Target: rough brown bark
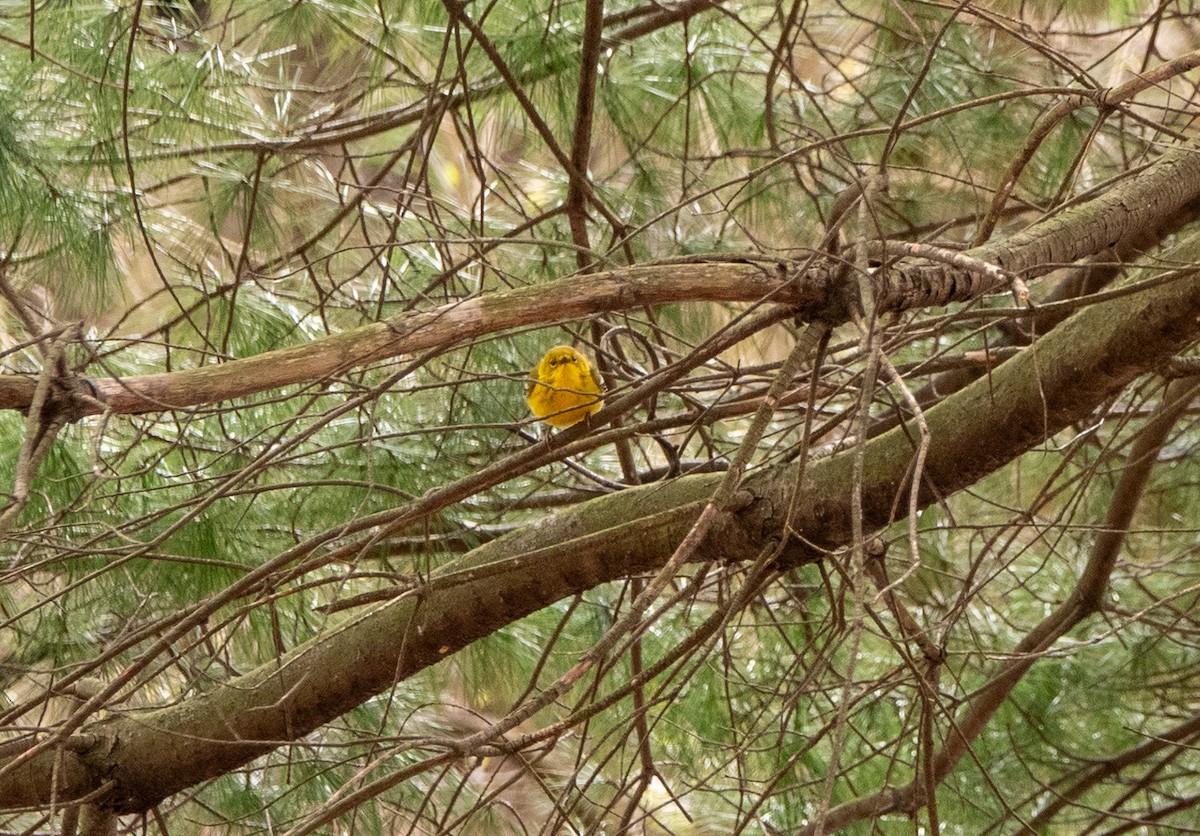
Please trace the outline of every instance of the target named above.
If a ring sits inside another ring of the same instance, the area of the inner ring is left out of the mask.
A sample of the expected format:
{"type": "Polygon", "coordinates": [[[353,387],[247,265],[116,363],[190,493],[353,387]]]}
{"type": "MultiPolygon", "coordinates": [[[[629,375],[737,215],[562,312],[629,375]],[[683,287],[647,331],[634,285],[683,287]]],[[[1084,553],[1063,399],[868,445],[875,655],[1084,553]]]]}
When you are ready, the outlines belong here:
{"type": "MultiPolygon", "coordinates": [[[[159,710],[122,714],[85,726],[73,740],[58,781],[59,801],[77,798],[111,780],[115,786],[102,803],[121,812],[143,811],[164,797],[240,765],[331,720],[362,701],[505,624],[598,583],[657,567],[667,559],[708,499],[718,476],[695,476],[603,497],[479,548],[435,573],[426,585],[358,617],[282,657],[205,695],[159,710]]],[[[1133,379],[1196,338],[1200,313],[1200,273],[1189,273],[1084,310],[983,381],[975,383],[926,413],[932,440],[927,456],[922,503],[970,485],[1070,423],[1081,419],[1133,379]]],[[[795,467],[777,467],[745,481],[736,513],[725,515],[698,554],[705,558],[749,559],[791,527],[804,541],[790,540],[781,552],[781,560],[816,560],[820,548],[835,548],[849,541],[849,454],[810,463],[790,520],[795,467]]],[[[914,447],[903,427],[868,443],[862,508],[867,525],[876,529],[892,522],[896,496],[905,490],[914,447]]],[[[47,749],[0,777],[0,808],[49,802],[49,765],[57,754],[47,749]]]]}
{"type": "MultiPolygon", "coordinates": [[[[575,278],[451,303],[434,310],[408,313],[308,344],[185,371],[120,378],[95,378],[80,386],[63,381],[57,410],[72,419],[107,409],[116,414],[145,413],[218,402],[296,384],[318,382],[361,365],[435,348],[448,349],[484,335],[526,325],[682,301],[776,302],[794,305],[800,318],[829,320],[841,310],[844,287],[840,265],[816,258],[791,271],[781,263],[689,262],[631,267],[593,275],[584,283],[575,278]]],[[[1170,151],[1132,178],[1116,184],[1097,197],[1037,223],[1005,239],[966,251],[963,255],[1026,278],[1041,276],[1060,266],[1128,244],[1167,224],[1200,199],[1200,152],[1190,145],[1170,151]]],[[[993,277],[952,265],[911,260],[877,272],[877,308],[882,314],[972,300],[1003,288],[993,277]]],[[[28,408],[33,389],[27,377],[0,376],[0,408],[28,408]]]]}

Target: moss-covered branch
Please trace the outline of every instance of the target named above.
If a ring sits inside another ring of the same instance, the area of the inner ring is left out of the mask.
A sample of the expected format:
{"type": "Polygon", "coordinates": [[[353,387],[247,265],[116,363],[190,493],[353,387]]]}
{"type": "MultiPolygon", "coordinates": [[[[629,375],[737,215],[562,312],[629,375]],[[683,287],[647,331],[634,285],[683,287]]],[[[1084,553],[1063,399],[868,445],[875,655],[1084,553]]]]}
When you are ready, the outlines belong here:
{"type": "MultiPolygon", "coordinates": [[[[560,599],[607,581],[661,566],[693,522],[720,476],[695,476],[602,497],[479,548],[434,573],[426,585],[362,615],[286,655],[207,694],[161,710],[123,714],[84,727],[65,754],[57,785],[59,801],[78,797],[114,780],[105,803],[120,811],[141,811],[164,797],[236,767],[289,740],[297,739],[406,677],[499,628],[560,599]]],[[[926,415],[932,440],[927,457],[921,502],[963,489],[1091,411],[1137,376],[1196,339],[1200,309],[1200,273],[1191,273],[1088,308],[993,373],[932,409],[926,415]]],[[[790,529],[805,539],[789,538],[780,559],[795,561],[817,559],[821,549],[843,546],[849,537],[850,456],[840,455],[810,464],[794,504],[796,468],[786,465],[761,471],[743,484],[746,501],[722,519],[699,553],[705,558],[748,559],[790,529]]],[[[866,453],[863,518],[874,529],[890,523],[910,477],[913,443],[902,427],[870,441],[866,453]]],[[[0,778],[0,807],[50,801],[49,764],[60,754],[47,749],[0,778]]]]}

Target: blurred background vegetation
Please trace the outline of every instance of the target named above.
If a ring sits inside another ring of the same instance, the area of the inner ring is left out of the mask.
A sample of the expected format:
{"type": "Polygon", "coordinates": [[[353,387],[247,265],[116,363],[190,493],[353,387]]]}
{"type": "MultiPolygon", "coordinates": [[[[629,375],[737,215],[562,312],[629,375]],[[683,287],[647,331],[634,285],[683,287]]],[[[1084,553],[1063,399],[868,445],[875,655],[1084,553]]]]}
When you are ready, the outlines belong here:
{"type": "MultiPolygon", "coordinates": [[[[969,246],[1033,128],[1063,96],[1118,85],[1200,46],[1200,11],[1190,1],[937,2],[651,3],[230,0],[210,3],[58,2],[0,7],[0,362],[5,373],[37,375],[55,349],[70,369],[94,378],[175,371],[312,341],[399,313],[625,265],[690,255],[787,258],[821,245],[835,196],[886,160],[890,188],[862,234],[969,246]],[[583,198],[571,186],[582,77],[596,82],[583,198]],[[581,55],[598,40],[598,63],[581,71],[581,55]]],[[[851,623],[854,593],[836,562],[801,568],[734,605],[744,569],[711,564],[688,572],[642,632],[571,695],[519,727],[520,734],[571,721],[521,757],[478,757],[435,768],[422,741],[481,729],[571,666],[628,604],[636,578],[556,604],[479,642],[295,744],[168,801],[153,820],[122,822],[131,833],[305,833],[337,795],[411,768],[413,774],[320,826],[334,833],[791,833],[824,808],[915,777],[926,721],[943,740],[955,709],[1074,584],[1163,380],[1141,380],[1095,418],[919,516],[919,563],[914,563],[903,522],[884,534],[899,595],[945,656],[935,694],[925,692],[923,663],[868,587],[862,624],[851,623]],[[675,652],[645,688],[628,689],[632,674],[675,652]],[[727,619],[712,638],[696,639],[698,625],[716,612],[727,619]]],[[[11,496],[2,543],[0,662],[5,726],[12,738],[51,726],[65,711],[54,685],[68,677],[112,681],[188,608],[289,548],[468,476],[544,434],[527,416],[523,380],[546,347],[567,341],[602,359],[608,387],[619,392],[716,334],[748,307],[694,303],[503,333],[437,355],[404,357],[251,398],[143,415],[91,417],[63,428],[39,467],[24,507],[13,504],[26,417],[0,414],[0,487],[11,496]]],[[[1198,414],[1192,407],[1173,432],[1140,505],[1103,612],[1042,658],[936,795],[944,833],[1012,833],[1091,766],[1197,716],[1198,414]]],[[[611,446],[509,479],[335,564],[312,560],[235,601],[136,675],[106,710],[172,704],[266,661],[346,618],[336,603],[419,576],[472,546],[632,479],[722,466],[741,439],[752,407],[711,419],[702,410],[760,395],[795,338],[793,326],[775,325],[723,353],[623,419],[629,424],[688,413],[676,426],[639,435],[624,470],[611,446]]],[[[1114,110],[1081,101],[1042,141],[998,211],[998,237],[1137,168],[1195,129],[1197,73],[1168,77],[1114,110]]],[[[1045,824],[1047,833],[1191,832],[1200,785],[1196,752],[1184,746],[1114,772],[1045,824]]],[[[905,314],[884,322],[884,349],[915,391],[930,379],[929,361],[970,367],[970,353],[1015,339],[1010,297],[905,314]]],[[[835,332],[817,384],[816,454],[841,450],[854,424],[865,356],[853,325],[835,332]]],[[[804,397],[779,410],[753,462],[764,468],[796,453],[804,397]]],[[[871,412],[881,422],[903,408],[900,388],[880,385],[871,412]]],[[[912,833],[925,818],[868,820],[851,832],[912,833]]],[[[48,814],[7,814],[5,832],[50,832],[48,814]]],[[[1150,269],[1179,266],[1160,250],[1142,261],[1150,269]]]]}

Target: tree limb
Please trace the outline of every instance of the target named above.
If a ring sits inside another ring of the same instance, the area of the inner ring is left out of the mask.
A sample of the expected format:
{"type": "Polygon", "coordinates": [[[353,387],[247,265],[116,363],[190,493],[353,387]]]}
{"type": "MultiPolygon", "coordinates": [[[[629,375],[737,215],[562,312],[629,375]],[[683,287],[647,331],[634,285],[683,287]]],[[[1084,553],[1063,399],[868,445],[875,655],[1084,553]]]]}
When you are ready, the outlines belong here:
{"type": "MultiPolygon", "coordinates": [[[[485,545],[434,572],[425,585],[353,619],[283,656],[202,696],[159,710],[123,713],[85,726],[79,732],[90,745],[70,748],[58,781],[59,803],[80,797],[108,778],[117,784],[104,803],[119,812],[142,811],[166,796],[237,767],[328,722],[372,696],[493,631],[555,601],[613,579],[661,567],[696,520],[721,475],[701,475],[602,497],[485,545]]],[[[1085,418],[1096,405],[1195,339],[1200,308],[1200,273],[1192,272],[1084,310],[997,370],[990,381],[978,381],[925,413],[931,436],[920,504],[968,486],[1072,422],[1085,418]]],[[[823,551],[850,542],[849,492],[851,456],[842,454],[809,464],[794,508],[791,502],[798,465],[781,466],[752,475],[742,484],[746,499],[720,521],[697,553],[705,559],[752,560],[768,543],[781,543],[780,559],[784,564],[818,560],[823,551]]],[[[914,449],[904,427],[869,441],[864,460],[863,520],[875,530],[892,523],[897,494],[905,491],[914,449]]],[[[32,776],[48,776],[57,753],[47,749],[0,777],[0,808],[48,802],[50,783],[32,776]]],[[[835,807],[830,822],[841,820],[835,807]]]]}

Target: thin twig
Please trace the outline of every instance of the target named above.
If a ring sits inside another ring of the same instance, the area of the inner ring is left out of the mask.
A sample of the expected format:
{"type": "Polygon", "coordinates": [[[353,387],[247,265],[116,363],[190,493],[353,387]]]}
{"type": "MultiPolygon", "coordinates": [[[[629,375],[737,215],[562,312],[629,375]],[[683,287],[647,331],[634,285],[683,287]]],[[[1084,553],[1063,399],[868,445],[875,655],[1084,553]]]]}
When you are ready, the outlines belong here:
{"type": "Polygon", "coordinates": [[[27,504],[33,479],[63,424],[63,419],[50,412],[51,390],[65,367],[63,361],[68,334],[74,334],[73,330],[52,341],[45,354],[44,361],[27,415],[24,435],[18,457],[9,501],[0,514],[0,538],[4,537],[10,527],[27,504]]]}

